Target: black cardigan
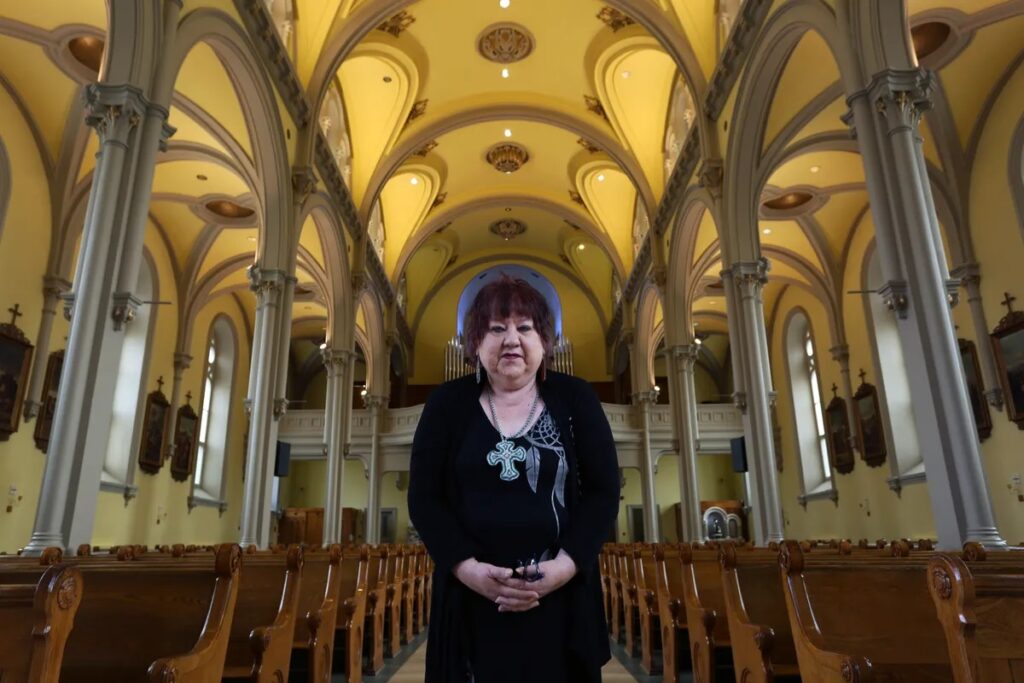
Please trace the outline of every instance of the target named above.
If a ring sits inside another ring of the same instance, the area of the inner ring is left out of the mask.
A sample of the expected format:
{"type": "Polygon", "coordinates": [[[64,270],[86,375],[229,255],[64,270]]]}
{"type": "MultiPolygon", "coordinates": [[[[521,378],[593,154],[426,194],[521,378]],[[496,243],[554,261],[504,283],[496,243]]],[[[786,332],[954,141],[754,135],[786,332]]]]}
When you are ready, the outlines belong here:
{"type": "MultiPolygon", "coordinates": [[[[561,538],[561,547],[575,562],[579,573],[559,590],[569,591],[572,620],[569,646],[596,681],[600,679],[600,667],[611,658],[602,601],[597,556],[617,517],[620,487],[617,457],[609,424],[598,399],[590,385],[581,379],[549,371],[546,379],[538,384],[543,400],[561,432],[571,471],[577,472],[575,485],[568,488],[566,502],[570,521],[561,538]]],[[[461,561],[476,556],[479,551],[454,514],[451,503],[455,498],[454,456],[462,438],[462,425],[466,424],[480,397],[481,387],[471,375],[441,385],[429,396],[419,422],[412,447],[408,499],[410,518],[435,562],[425,683],[465,683],[460,625],[462,590],[451,570],[461,561]]]]}

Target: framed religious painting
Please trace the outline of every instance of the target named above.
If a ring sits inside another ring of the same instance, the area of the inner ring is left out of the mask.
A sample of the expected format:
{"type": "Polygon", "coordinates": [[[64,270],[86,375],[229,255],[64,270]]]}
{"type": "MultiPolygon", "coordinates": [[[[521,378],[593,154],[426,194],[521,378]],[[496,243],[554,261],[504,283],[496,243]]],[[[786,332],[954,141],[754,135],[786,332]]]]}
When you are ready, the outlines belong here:
{"type": "Polygon", "coordinates": [[[856,410],[858,434],[861,447],[862,458],[869,467],[880,467],[885,461],[887,454],[885,435],[876,387],[864,381],[865,374],[862,370],[861,375],[862,383],[855,393],[853,399],[856,410]]]}
{"type": "Polygon", "coordinates": [[[158,381],[158,389],[150,393],[147,397],[138,456],[140,469],[149,474],[156,474],[162,466],[163,462],[162,452],[165,431],[170,411],[170,404],[161,389],[163,382],[161,377],[158,381]]]}
{"type": "Polygon", "coordinates": [[[1007,417],[1024,431],[1024,311],[1014,311],[1012,305],[1015,298],[1007,293],[1003,302],[1008,311],[990,335],[1006,406],[1007,417]]]}
{"type": "Polygon", "coordinates": [[[855,459],[851,443],[849,420],[846,401],[837,395],[837,387],[833,384],[833,398],[825,409],[825,424],[828,446],[832,459],[833,468],[841,474],[848,474],[854,469],[855,459]]]}
{"type": "Polygon", "coordinates": [[[45,372],[44,381],[34,432],[34,439],[37,447],[45,453],[48,447],[49,440],[56,411],[58,389],[64,361],[65,350],[59,350],[50,354],[45,372]]]}
{"type": "Polygon", "coordinates": [[[979,439],[983,441],[991,435],[992,427],[991,415],[987,401],[984,395],[984,389],[981,371],[976,347],[972,340],[958,339],[959,348],[968,394],[979,439]]]}
{"type": "Polygon", "coordinates": [[[5,441],[18,430],[21,418],[21,411],[27,389],[33,346],[16,324],[17,317],[22,315],[17,304],[8,311],[13,315],[10,323],[0,324],[0,441],[5,441]]]}
{"type": "Polygon", "coordinates": [[[191,472],[193,457],[196,449],[198,429],[198,416],[187,400],[185,405],[179,408],[177,412],[176,426],[174,433],[174,445],[171,460],[171,470],[172,478],[177,481],[187,481],[191,472]]]}

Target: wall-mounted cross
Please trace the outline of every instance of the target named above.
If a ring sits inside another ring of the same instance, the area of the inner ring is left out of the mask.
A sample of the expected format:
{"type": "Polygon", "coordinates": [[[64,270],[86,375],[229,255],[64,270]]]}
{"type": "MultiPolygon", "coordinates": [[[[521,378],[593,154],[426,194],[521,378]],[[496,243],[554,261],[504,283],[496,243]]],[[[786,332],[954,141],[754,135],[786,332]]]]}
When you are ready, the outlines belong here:
{"type": "Polygon", "coordinates": [[[1004,300],[1000,303],[1007,307],[1008,314],[1014,312],[1012,306],[1012,302],[1016,301],[1016,297],[1010,295],[1009,292],[1004,292],[1004,300]]]}
{"type": "Polygon", "coordinates": [[[858,375],[860,378],[862,385],[863,383],[864,385],[867,374],[863,368],[862,368],[859,373],[858,375]]]}
{"type": "Polygon", "coordinates": [[[186,400],[186,405],[190,405],[190,402],[192,398],[191,390],[187,391],[185,396],[186,400]]]}
{"type": "Polygon", "coordinates": [[[164,381],[162,375],[158,377],[157,381],[158,387],[158,392],[159,390],[162,394],[162,388],[165,382],[164,381]]]}
{"type": "Polygon", "coordinates": [[[24,314],[20,312],[20,307],[17,303],[12,307],[7,310],[12,314],[11,325],[16,325],[17,318],[23,316],[24,314]]]}
{"type": "Polygon", "coordinates": [[[839,397],[837,395],[838,388],[837,386],[834,382],[831,387],[831,388],[833,392],[833,397],[835,398],[839,397]]]}

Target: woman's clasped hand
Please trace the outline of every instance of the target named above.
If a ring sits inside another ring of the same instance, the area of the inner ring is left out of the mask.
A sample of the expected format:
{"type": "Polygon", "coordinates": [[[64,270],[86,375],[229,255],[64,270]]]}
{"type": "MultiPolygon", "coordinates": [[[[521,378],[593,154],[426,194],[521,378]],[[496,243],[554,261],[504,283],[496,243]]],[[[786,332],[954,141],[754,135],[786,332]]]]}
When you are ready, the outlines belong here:
{"type": "Polygon", "coordinates": [[[526,568],[510,569],[483,562],[470,558],[456,565],[454,572],[459,581],[480,595],[497,604],[499,612],[523,612],[538,606],[540,599],[566,584],[576,573],[575,563],[566,553],[560,552],[556,558],[526,568]],[[517,577],[538,573],[544,578],[532,581],[528,581],[517,577]]]}

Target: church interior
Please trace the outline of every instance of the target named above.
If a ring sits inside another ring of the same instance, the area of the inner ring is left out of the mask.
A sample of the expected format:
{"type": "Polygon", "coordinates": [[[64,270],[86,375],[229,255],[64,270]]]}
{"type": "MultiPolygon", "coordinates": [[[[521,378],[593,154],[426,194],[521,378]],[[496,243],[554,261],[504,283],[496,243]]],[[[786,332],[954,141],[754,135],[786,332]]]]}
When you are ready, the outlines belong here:
{"type": "MultiPolygon", "coordinates": [[[[432,566],[407,511],[410,451],[418,419],[433,388],[474,371],[464,358],[463,316],[482,285],[504,275],[525,279],[545,296],[555,316],[554,368],[590,382],[616,438],[621,483],[619,517],[599,560],[613,654],[605,681],[821,680],[1024,681],[1024,551],[1024,404],[1024,0],[44,0],[0,2],[0,598],[26,588],[22,619],[0,615],[0,634],[39,620],[43,592],[79,617],[53,626],[49,664],[0,663],[35,680],[143,680],[159,668],[195,682],[249,674],[248,650],[184,662],[206,613],[205,635],[239,630],[243,603],[273,594],[271,622],[288,629],[282,656],[296,674],[296,649],[309,649],[309,680],[421,681],[432,566]],[[130,660],[98,664],[83,653],[101,643],[87,625],[118,620],[126,643],[161,604],[159,580],[204,610],[166,620],[130,660]],[[302,584],[341,592],[332,641],[306,622],[302,584]],[[848,615],[877,607],[894,618],[885,626],[848,615]],[[128,607],[113,596],[136,586],[147,597],[128,607]]],[[[252,665],[252,680],[275,680],[273,667],[252,665]]]]}

